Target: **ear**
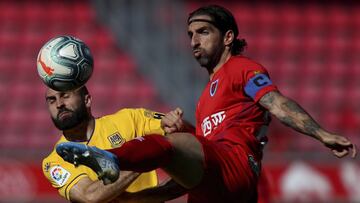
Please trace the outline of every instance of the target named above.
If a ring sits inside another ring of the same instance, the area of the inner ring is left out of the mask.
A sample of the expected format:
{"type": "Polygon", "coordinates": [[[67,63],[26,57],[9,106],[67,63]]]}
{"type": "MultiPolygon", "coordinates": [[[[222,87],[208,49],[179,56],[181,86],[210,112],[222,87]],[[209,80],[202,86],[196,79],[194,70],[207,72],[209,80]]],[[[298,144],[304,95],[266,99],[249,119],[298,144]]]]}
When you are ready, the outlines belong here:
{"type": "Polygon", "coordinates": [[[92,103],[92,99],[91,95],[87,94],[85,96],[85,104],[87,108],[90,108],[92,103]]]}
{"type": "Polygon", "coordinates": [[[224,45],[227,46],[231,45],[231,44],[234,40],[234,32],[232,30],[228,30],[224,35],[224,45]]]}

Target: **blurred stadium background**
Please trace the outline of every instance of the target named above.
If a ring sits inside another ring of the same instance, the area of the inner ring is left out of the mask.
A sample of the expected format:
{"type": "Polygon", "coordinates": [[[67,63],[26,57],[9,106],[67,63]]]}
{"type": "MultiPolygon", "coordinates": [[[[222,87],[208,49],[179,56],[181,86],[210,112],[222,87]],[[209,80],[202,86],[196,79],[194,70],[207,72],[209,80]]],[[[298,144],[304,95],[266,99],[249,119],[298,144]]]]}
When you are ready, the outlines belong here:
{"type": "MultiPolygon", "coordinates": [[[[68,34],[76,36],[86,42],[92,50],[95,61],[95,71],[88,85],[94,99],[93,111],[96,116],[107,114],[124,107],[144,107],[160,111],[167,111],[178,106],[185,108],[185,117],[192,122],[197,99],[207,79],[207,75],[192,58],[186,32],[186,19],[189,12],[201,5],[217,3],[230,9],[237,19],[241,37],[245,38],[249,45],[245,54],[266,66],[273,80],[284,94],[296,100],[318,120],[323,127],[348,136],[359,146],[360,118],[360,6],[356,2],[332,1],[325,4],[312,2],[282,3],[219,1],[146,0],[141,1],[119,0],[79,0],[75,1],[67,0],[0,0],[0,197],[0,202],[64,202],[43,176],[41,170],[41,159],[51,151],[59,133],[51,122],[44,102],[44,86],[38,78],[36,70],[36,59],[38,51],[45,42],[54,36],[68,34]]],[[[270,141],[265,150],[264,165],[269,182],[271,202],[360,202],[360,159],[337,159],[315,141],[289,130],[274,119],[269,134],[270,141]]],[[[185,202],[183,197],[172,202],[185,202]]],[[[164,174],[160,172],[160,178],[164,179],[164,174]]]]}

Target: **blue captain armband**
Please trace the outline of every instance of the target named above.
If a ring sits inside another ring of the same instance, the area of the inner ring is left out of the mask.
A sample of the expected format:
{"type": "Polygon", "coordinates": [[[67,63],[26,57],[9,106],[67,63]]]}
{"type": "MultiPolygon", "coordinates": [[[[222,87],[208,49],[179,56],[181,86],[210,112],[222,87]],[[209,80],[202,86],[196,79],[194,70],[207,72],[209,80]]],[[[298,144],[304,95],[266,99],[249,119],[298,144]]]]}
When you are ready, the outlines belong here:
{"type": "Polygon", "coordinates": [[[272,83],[268,76],[265,74],[257,74],[250,78],[250,79],[245,86],[245,93],[253,99],[254,99],[257,93],[258,92],[264,88],[268,86],[272,85],[272,83]]]}

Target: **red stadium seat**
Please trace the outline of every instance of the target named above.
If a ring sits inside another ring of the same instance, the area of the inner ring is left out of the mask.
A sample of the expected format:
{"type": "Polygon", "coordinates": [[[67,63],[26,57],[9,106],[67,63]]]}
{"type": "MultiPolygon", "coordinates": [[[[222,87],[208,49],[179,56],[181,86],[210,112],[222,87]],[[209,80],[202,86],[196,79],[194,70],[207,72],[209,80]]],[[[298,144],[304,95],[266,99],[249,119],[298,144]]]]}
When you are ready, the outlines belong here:
{"type": "Polygon", "coordinates": [[[76,36],[86,42],[90,47],[93,53],[95,61],[95,69],[93,77],[89,82],[89,88],[96,101],[93,108],[97,116],[112,112],[124,107],[139,107],[144,106],[161,109],[163,104],[156,97],[154,87],[144,78],[140,77],[136,69],[136,64],[131,57],[124,53],[117,47],[115,38],[106,28],[96,22],[95,11],[87,1],[81,0],[79,1],[0,1],[0,20],[1,24],[0,33],[0,88],[1,96],[6,91],[11,102],[4,98],[0,100],[1,107],[0,116],[1,123],[6,125],[6,128],[0,128],[2,139],[1,147],[10,148],[32,148],[36,147],[47,148],[56,141],[58,132],[52,124],[46,108],[44,97],[44,86],[38,78],[36,70],[36,60],[37,54],[42,45],[52,37],[68,34],[76,36]],[[22,139],[17,139],[21,135],[22,139]]]}

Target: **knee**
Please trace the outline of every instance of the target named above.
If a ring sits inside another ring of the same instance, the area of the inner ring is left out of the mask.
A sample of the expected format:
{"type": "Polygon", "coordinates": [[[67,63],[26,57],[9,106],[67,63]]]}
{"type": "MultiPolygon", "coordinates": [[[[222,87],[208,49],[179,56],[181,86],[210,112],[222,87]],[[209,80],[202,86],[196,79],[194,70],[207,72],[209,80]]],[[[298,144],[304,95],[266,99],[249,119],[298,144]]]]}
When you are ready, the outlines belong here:
{"type": "Polygon", "coordinates": [[[191,154],[195,156],[196,157],[203,157],[203,152],[201,144],[195,136],[189,133],[173,133],[165,136],[166,138],[173,147],[175,151],[187,154],[191,154]]]}

